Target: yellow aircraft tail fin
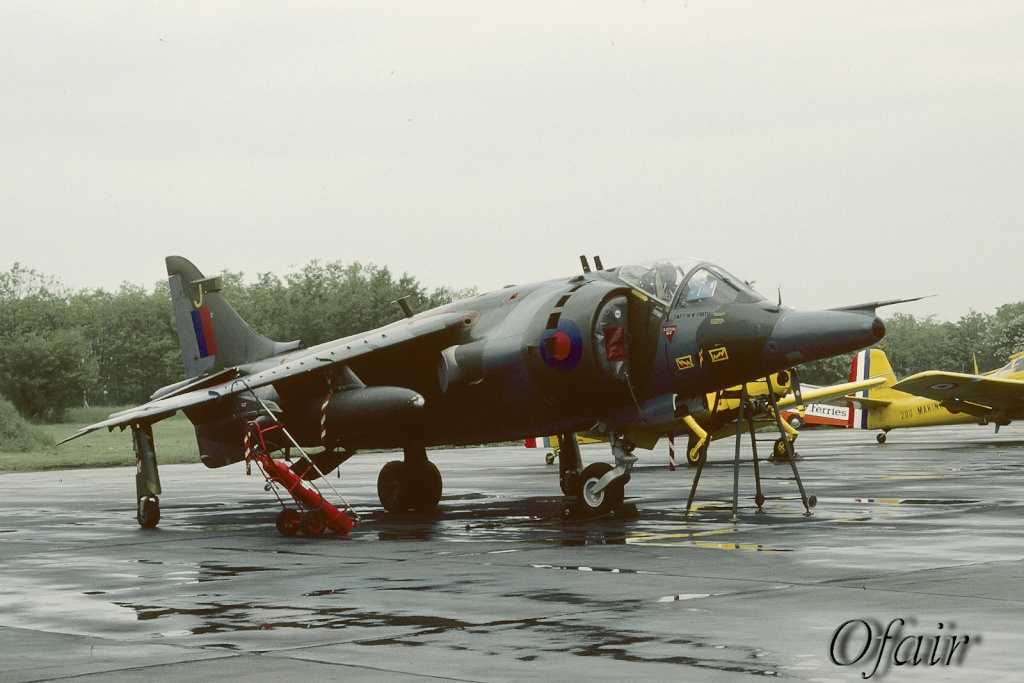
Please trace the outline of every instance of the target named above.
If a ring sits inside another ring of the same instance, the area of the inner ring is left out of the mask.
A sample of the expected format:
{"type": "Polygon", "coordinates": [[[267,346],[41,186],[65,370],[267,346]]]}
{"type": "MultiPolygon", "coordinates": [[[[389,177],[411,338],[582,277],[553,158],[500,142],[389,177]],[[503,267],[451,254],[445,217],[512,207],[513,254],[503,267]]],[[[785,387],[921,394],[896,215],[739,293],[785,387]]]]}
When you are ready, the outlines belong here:
{"type": "Polygon", "coordinates": [[[877,386],[868,388],[851,394],[853,405],[858,406],[850,410],[847,424],[848,428],[868,429],[868,409],[874,407],[883,407],[895,399],[906,395],[901,392],[890,388],[898,381],[884,352],[876,347],[862,351],[855,356],[851,365],[850,382],[880,377],[885,378],[885,382],[877,386]]]}

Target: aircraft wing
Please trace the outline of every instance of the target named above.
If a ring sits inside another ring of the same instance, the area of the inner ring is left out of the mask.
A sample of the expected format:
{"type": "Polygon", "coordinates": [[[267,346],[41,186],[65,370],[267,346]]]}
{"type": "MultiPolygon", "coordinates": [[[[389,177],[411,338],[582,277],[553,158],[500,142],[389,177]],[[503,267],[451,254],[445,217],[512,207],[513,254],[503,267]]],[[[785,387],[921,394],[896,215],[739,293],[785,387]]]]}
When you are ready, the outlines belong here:
{"type": "Polygon", "coordinates": [[[938,401],[945,407],[981,417],[1004,416],[1012,418],[1024,414],[1024,381],[1008,378],[937,371],[928,371],[911,376],[895,384],[893,388],[902,391],[938,401]]]}
{"type": "Polygon", "coordinates": [[[840,401],[835,402],[862,409],[879,408],[883,408],[891,404],[893,400],[887,399],[883,399],[854,396],[846,396],[840,401]]]}
{"type": "MultiPolygon", "coordinates": [[[[811,403],[822,404],[836,403],[845,407],[847,394],[883,384],[886,380],[882,376],[869,379],[817,388],[802,390],[802,397],[804,406],[811,403]]],[[[796,397],[792,392],[777,401],[780,410],[787,410],[796,406],[796,397]]]]}
{"type": "Polygon", "coordinates": [[[453,329],[472,325],[476,319],[476,313],[462,311],[405,320],[388,326],[309,349],[306,353],[291,354],[280,364],[259,372],[243,376],[239,373],[216,385],[172,394],[133,408],[113,414],[106,420],[86,427],[57,443],[58,445],[103,428],[111,430],[116,427],[124,428],[133,424],[152,423],[168,418],[179,410],[219,400],[306,373],[321,371],[335,365],[382,350],[453,329]]]}

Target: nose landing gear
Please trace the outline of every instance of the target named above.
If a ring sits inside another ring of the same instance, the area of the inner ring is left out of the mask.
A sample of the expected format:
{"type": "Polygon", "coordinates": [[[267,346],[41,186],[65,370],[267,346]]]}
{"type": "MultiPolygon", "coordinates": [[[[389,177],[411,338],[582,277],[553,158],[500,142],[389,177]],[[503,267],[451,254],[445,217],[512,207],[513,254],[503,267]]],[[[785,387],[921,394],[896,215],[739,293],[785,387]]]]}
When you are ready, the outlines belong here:
{"type": "Polygon", "coordinates": [[[591,518],[615,513],[624,502],[624,487],[630,478],[630,471],[637,458],[632,453],[635,446],[621,434],[612,434],[610,438],[615,464],[600,462],[592,463],[583,469],[576,434],[565,434],[560,437],[561,448],[559,452],[560,482],[563,493],[574,498],[566,503],[562,513],[566,517],[591,518]]]}

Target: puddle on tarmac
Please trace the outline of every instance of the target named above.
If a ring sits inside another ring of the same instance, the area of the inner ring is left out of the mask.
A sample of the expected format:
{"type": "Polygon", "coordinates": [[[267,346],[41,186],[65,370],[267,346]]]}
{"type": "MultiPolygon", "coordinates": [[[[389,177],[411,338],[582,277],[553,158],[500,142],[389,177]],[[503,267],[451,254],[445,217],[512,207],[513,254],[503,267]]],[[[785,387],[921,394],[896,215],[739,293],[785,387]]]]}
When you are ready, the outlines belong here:
{"type": "Polygon", "coordinates": [[[980,502],[979,500],[965,499],[909,499],[887,498],[856,498],[846,501],[861,504],[912,505],[965,505],[976,504],[980,502]]]}
{"type": "Polygon", "coordinates": [[[562,565],[532,564],[531,567],[537,569],[548,569],[572,571],[617,573],[628,574],[660,575],[660,572],[647,571],[643,570],[625,569],[601,567],[562,565]]]}
{"type": "Polygon", "coordinates": [[[901,504],[914,505],[954,505],[975,504],[979,502],[978,500],[969,500],[965,499],[961,500],[954,499],[950,500],[936,500],[914,499],[907,499],[899,501],[901,504]]]}
{"type": "Polygon", "coordinates": [[[397,627],[416,629],[419,634],[471,627],[472,623],[438,617],[414,615],[398,615],[358,611],[353,607],[307,607],[251,603],[200,603],[194,607],[170,607],[119,602],[112,604],[135,612],[137,621],[190,618],[197,619],[202,623],[193,627],[161,632],[166,637],[174,637],[283,629],[331,629],[397,627]]]}
{"type": "MultiPolygon", "coordinates": [[[[763,659],[767,653],[756,647],[725,645],[705,640],[699,635],[640,633],[556,618],[511,619],[477,623],[456,619],[414,614],[393,614],[364,611],[355,607],[266,604],[255,602],[207,602],[188,607],[179,607],[119,602],[115,606],[134,612],[138,621],[167,622],[167,626],[157,633],[168,638],[294,629],[401,629],[376,637],[362,637],[350,642],[364,647],[427,646],[448,650],[520,658],[525,648],[531,658],[543,661],[546,655],[569,653],[583,657],[610,657],[618,661],[673,664],[752,675],[777,676],[772,664],[763,659]],[[496,641],[493,636],[505,630],[516,636],[496,641]]],[[[537,569],[642,574],[657,573],[608,567],[533,565],[537,569]]],[[[680,602],[699,599],[710,595],[682,593],[661,598],[658,602],[680,602]]],[[[221,640],[203,646],[233,650],[246,649],[238,645],[221,640]]],[[[342,594],[346,589],[331,589],[305,594],[314,598],[342,594]]],[[[578,603],[579,595],[563,594],[547,598],[578,603]]]]}
{"type": "Polygon", "coordinates": [[[243,575],[264,572],[275,572],[281,570],[271,567],[265,567],[226,565],[218,563],[192,563],[186,562],[174,563],[145,559],[127,560],[127,562],[137,564],[169,567],[168,575],[177,578],[187,578],[189,582],[200,583],[214,581],[226,580],[243,575]]]}

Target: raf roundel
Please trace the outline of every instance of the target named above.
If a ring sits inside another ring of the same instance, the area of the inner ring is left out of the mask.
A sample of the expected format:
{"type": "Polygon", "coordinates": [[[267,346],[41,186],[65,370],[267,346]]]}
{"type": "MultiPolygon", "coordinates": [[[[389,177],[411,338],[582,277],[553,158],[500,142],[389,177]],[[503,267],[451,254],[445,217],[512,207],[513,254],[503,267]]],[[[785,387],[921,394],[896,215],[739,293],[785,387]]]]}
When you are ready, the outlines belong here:
{"type": "Polygon", "coordinates": [[[548,366],[557,371],[566,372],[573,370],[578,366],[582,356],[583,348],[582,335],[574,322],[565,318],[558,320],[557,327],[545,330],[541,337],[540,344],[541,357],[548,366]]]}

